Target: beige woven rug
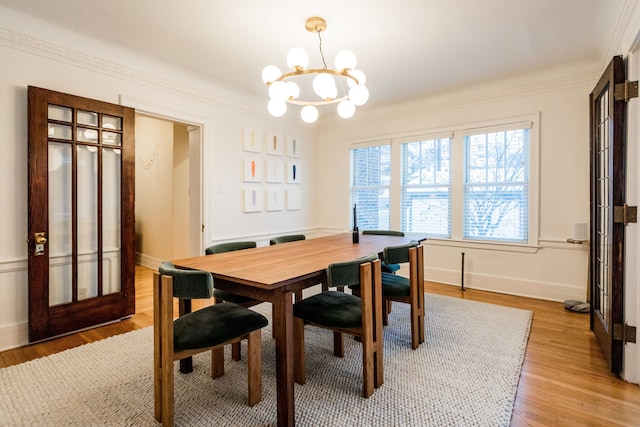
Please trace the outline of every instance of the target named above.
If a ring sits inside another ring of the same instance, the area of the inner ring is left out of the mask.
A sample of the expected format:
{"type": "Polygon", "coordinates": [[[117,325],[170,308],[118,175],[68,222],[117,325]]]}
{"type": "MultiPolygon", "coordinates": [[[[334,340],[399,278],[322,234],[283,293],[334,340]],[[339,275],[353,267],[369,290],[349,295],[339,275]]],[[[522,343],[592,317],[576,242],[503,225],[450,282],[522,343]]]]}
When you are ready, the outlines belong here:
{"type": "MultiPolygon", "coordinates": [[[[385,384],[368,399],[361,398],[361,348],[353,339],[345,339],[345,359],[332,356],[332,333],[308,327],[306,334],[307,358],[307,384],[295,387],[296,421],[297,426],[509,426],[532,317],[532,312],[431,294],[426,294],[426,342],[416,350],[411,350],[407,305],[396,303],[384,333],[385,384]]],[[[65,351],[61,353],[0,370],[0,426],[156,426],[153,414],[153,357],[152,328],[146,328],[65,351]]],[[[276,422],[275,350],[269,326],[263,330],[263,401],[253,407],[246,406],[246,364],[226,359],[226,375],[214,381],[209,378],[209,358],[207,354],[196,355],[194,372],[187,375],[176,373],[176,426],[274,426],[276,422]]],[[[270,305],[262,304],[257,308],[267,316],[270,312],[270,305]]]]}

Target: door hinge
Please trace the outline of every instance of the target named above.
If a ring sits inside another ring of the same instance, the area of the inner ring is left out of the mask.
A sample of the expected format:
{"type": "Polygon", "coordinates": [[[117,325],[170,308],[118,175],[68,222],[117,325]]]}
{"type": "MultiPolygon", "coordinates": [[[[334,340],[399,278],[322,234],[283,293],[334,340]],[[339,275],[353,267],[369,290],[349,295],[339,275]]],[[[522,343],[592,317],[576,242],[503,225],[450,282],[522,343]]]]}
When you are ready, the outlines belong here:
{"type": "Polygon", "coordinates": [[[622,223],[626,225],[630,223],[637,223],[637,206],[629,206],[625,203],[624,205],[620,206],[614,206],[614,223],[622,223]]]}
{"type": "Polygon", "coordinates": [[[628,324],[622,324],[614,323],[613,328],[613,339],[616,341],[621,341],[624,343],[636,343],[636,327],[627,325],[628,324]]]}
{"type": "Polygon", "coordinates": [[[638,81],[631,82],[627,80],[623,83],[616,84],[614,91],[614,101],[628,101],[629,99],[638,97],[638,81]]]}

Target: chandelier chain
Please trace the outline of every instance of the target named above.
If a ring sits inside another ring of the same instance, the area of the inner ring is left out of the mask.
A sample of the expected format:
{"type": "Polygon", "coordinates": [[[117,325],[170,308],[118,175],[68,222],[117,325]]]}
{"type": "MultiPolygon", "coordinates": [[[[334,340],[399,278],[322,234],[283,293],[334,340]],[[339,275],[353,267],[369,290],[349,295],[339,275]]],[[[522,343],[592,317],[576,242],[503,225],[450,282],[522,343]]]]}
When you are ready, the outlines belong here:
{"type": "Polygon", "coordinates": [[[321,31],[322,30],[318,29],[316,30],[319,38],[319,49],[323,64],[323,68],[326,69],[328,68],[326,64],[326,63],[324,55],[322,48],[322,42],[321,31]]]}

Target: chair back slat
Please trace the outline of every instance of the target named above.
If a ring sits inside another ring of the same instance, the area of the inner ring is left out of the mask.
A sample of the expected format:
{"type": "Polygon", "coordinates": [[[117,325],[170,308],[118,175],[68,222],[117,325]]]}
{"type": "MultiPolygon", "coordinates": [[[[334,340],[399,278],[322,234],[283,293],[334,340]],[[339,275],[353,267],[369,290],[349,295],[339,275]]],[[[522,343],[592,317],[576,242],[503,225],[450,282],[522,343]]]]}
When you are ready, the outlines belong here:
{"type": "Polygon", "coordinates": [[[329,287],[333,287],[354,285],[358,285],[360,282],[360,264],[367,263],[378,259],[377,254],[369,254],[371,255],[354,260],[330,264],[327,268],[327,283],[329,287]]]}
{"type": "Polygon", "coordinates": [[[177,269],[171,262],[163,262],[159,268],[159,274],[173,277],[173,297],[183,299],[207,299],[212,297],[213,293],[213,278],[211,273],[205,271],[177,269]]]}
{"type": "Polygon", "coordinates": [[[285,243],[296,241],[305,240],[306,236],[302,234],[297,234],[295,235],[286,235],[273,238],[270,241],[270,245],[273,245],[285,243]]]}
{"type": "Polygon", "coordinates": [[[222,243],[210,246],[205,249],[205,254],[208,255],[233,251],[254,248],[257,246],[256,242],[250,241],[241,241],[235,242],[222,243]]]}
{"type": "Polygon", "coordinates": [[[396,264],[405,263],[410,261],[409,253],[409,249],[415,247],[419,246],[419,242],[414,240],[407,244],[403,245],[386,247],[383,252],[384,261],[388,264],[396,264]]]}
{"type": "Polygon", "coordinates": [[[363,229],[362,234],[377,235],[385,235],[402,237],[405,235],[404,232],[400,231],[388,230],[364,230],[363,229]]]}

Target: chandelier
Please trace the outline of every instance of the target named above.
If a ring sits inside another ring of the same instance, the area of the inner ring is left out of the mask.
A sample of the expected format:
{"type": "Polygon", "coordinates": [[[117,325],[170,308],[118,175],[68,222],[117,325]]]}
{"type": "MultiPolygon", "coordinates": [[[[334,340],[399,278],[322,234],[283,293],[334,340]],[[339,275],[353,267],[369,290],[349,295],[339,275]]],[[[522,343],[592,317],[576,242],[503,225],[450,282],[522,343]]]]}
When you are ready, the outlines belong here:
{"type": "Polygon", "coordinates": [[[307,68],[309,64],[309,56],[303,48],[293,48],[287,53],[286,61],[290,71],[283,74],[277,66],[271,65],[265,67],[262,73],[262,79],[269,88],[268,112],[275,117],[282,117],[287,112],[287,103],[302,106],[300,113],[302,119],[307,123],[312,123],[316,121],[319,115],[317,106],[337,104],[337,111],[340,117],[349,118],[354,115],[356,107],[365,104],[370,96],[365,84],[366,78],[363,72],[356,69],[356,57],[351,51],[343,50],[336,55],[335,62],[335,69],[328,69],[322,48],[322,40],[321,33],[327,29],[326,21],[320,17],[311,17],[306,22],[305,27],[307,31],[317,33],[319,41],[319,49],[323,68],[307,68]],[[310,100],[301,99],[300,83],[312,84],[313,94],[309,89],[304,98],[316,97],[310,100]]]}

